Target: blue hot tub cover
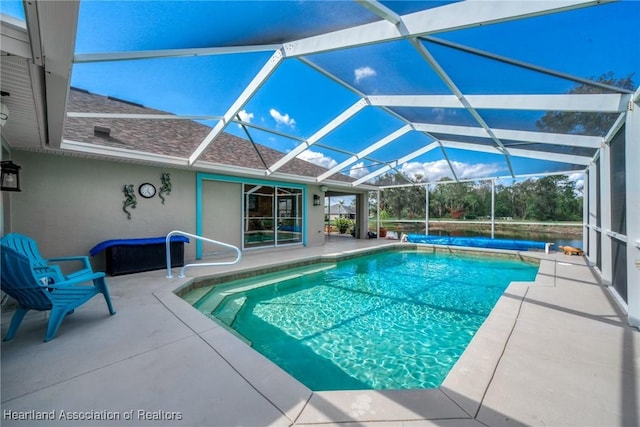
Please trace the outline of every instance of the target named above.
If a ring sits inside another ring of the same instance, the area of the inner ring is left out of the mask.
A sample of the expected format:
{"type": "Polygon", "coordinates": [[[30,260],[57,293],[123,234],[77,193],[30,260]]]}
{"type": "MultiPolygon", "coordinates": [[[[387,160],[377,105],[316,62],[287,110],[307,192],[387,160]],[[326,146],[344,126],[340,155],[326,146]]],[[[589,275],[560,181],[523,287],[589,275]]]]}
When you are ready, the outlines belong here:
{"type": "MultiPolygon", "coordinates": [[[[166,237],[153,237],[151,238],[121,239],[108,240],[100,243],[93,247],[90,251],[90,255],[94,256],[110,247],[119,246],[136,246],[156,244],[165,244],[166,240],[166,237]]],[[[189,243],[189,239],[184,236],[172,236],[170,240],[171,243],[178,242],[189,243]]]]}

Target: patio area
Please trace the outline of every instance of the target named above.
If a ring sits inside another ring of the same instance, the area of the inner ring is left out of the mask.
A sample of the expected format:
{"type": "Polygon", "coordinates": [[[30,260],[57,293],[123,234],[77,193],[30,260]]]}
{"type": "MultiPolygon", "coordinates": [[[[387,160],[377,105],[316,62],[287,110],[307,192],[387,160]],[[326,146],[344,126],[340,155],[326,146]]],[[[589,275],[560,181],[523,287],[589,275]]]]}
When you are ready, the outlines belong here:
{"type": "MultiPolygon", "coordinates": [[[[562,425],[589,426],[631,426],[640,424],[640,331],[627,326],[626,318],[583,257],[535,253],[542,261],[535,283],[512,283],[441,387],[432,390],[311,392],[225,330],[195,310],[172,292],[194,278],[167,278],[165,270],[107,278],[117,315],[109,316],[102,298],[96,297],[64,321],[54,341],[42,343],[46,325],[44,313],[29,313],[13,341],[2,343],[2,426],[67,425],[97,426],[144,425],[146,420],[158,426],[288,426],[293,425],[398,426],[562,425]]],[[[323,246],[247,252],[237,266],[187,270],[188,275],[207,275],[290,263],[297,260],[355,252],[381,245],[402,245],[398,241],[333,239],[323,246]]],[[[6,333],[11,312],[2,313],[2,334],[6,333]]]]}

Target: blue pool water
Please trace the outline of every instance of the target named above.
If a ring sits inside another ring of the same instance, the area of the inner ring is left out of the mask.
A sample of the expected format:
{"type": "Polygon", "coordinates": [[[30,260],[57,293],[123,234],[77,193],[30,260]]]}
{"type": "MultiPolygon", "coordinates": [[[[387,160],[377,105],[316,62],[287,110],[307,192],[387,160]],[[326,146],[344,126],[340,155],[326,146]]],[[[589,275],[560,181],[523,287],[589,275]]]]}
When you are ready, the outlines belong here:
{"type": "Polygon", "coordinates": [[[193,305],[235,331],[257,350],[313,390],[376,389],[409,389],[438,387],[442,382],[511,281],[533,281],[537,272],[537,265],[511,260],[415,252],[389,252],[332,264],[317,265],[276,276],[266,276],[216,286],[193,305]]]}

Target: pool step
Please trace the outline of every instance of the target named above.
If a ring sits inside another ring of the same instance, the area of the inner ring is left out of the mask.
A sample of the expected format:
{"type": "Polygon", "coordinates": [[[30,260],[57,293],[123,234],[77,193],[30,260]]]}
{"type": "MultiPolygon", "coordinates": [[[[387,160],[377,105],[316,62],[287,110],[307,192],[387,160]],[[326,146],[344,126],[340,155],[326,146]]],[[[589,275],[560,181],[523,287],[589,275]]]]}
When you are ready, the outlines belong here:
{"type": "Polygon", "coordinates": [[[247,299],[246,296],[241,296],[234,298],[226,298],[219,306],[216,311],[215,315],[219,320],[223,322],[229,326],[231,326],[235,320],[238,313],[242,308],[247,299]]]}
{"type": "Polygon", "coordinates": [[[194,289],[186,293],[182,298],[186,301],[191,305],[195,305],[198,301],[211,291],[213,285],[205,286],[194,289]]]}
{"type": "Polygon", "coordinates": [[[210,292],[206,293],[192,305],[200,311],[208,315],[212,313],[225,298],[254,289],[266,286],[304,276],[335,268],[337,264],[322,264],[308,267],[303,267],[290,271],[267,274],[262,276],[238,280],[218,285],[210,292]]]}

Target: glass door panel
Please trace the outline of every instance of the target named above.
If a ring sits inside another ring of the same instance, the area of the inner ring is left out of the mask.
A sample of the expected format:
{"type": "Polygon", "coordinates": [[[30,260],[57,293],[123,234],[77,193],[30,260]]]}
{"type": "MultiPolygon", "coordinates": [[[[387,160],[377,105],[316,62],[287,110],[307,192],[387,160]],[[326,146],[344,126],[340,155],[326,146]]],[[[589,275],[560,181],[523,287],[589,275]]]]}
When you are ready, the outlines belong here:
{"type": "Polygon", "coordinates": [[[268,246],[273,246],[275,242],[274,200],[274,188],[267,186],[245,184],[244,189],[245,216],[244,221],[244,247],[248,248],[268,246]]]}
{"type": "Polygon", "coordinates": [[[277,233],[277,244],[289,244],[302,242],[302,190],[289,188],[279,187],[277,197],[277,218],[278,222],[277,233]]]}

